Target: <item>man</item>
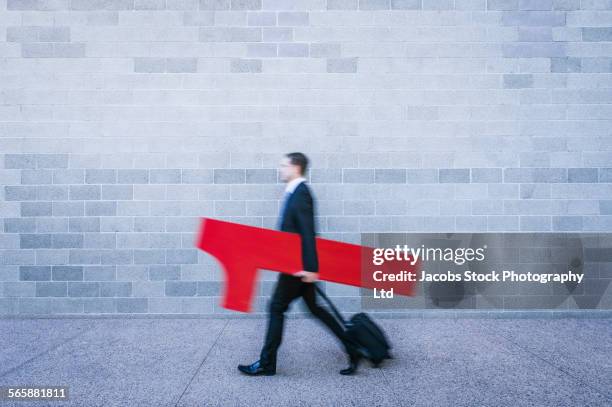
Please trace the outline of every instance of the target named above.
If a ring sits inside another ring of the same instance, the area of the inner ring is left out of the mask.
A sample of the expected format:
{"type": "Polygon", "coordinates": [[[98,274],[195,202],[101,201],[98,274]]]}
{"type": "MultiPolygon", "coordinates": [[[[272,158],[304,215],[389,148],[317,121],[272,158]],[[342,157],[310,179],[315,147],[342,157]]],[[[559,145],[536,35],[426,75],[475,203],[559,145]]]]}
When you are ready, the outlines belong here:
{"type": "Polygon", "coordinates": [[[301,240],[301,253],[303,270],[292,275],[280,272],[269,306],[268,326],[264,345],[261,351],[259,360],[249,365],[239,365],[238,369],[242,372],[249,375],[274,375],[276,371],[276,357],[282,338],[284,314],[293,300],[301,296],[304,300],[310,312],[325,324],[338,338],[342,342],[349,357],[349,366],[339,372],[345,375],[352,374],[356,371],[360,358],[360,354],[357,349],[346,336],[343,328],[335,318],[324,308],[319,306],[316,301],[316,293],[314,283],[318,278],[318,262],[315,239],[314,205],[312,195],[304,177],[308,164],[308,159],[303,153],[296,152],[285,155],[280,164],[280,176],[282,181],[287,183],[285,191],[285,197],[277,228],[282,231],[299,233],[301,240]]]}

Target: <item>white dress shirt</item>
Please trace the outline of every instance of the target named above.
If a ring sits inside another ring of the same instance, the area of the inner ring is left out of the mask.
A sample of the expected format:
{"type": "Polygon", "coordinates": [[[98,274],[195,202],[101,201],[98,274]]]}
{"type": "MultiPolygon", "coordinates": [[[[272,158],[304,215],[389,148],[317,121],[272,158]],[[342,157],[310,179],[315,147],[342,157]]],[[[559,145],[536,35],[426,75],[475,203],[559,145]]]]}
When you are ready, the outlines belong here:
{"type": "Polygon", "coordinates": [[[286,187],[285,192],[291,193],[295,192],[294,191],[301,182],[306,181],[306,178],[304,177],[298,177],[288,182],[286,187]]]}
{"type": "Polygon", "coordinates": [[[287,183],[285,190],[284,196],[280,211],[279,216],[276,227],[277,230],[281,230],[282,220],[283,222],[284,213],[289,198],[294,191],[301,182],[306,181],[306,178],[302,177],[298,177],[287,183]]]}

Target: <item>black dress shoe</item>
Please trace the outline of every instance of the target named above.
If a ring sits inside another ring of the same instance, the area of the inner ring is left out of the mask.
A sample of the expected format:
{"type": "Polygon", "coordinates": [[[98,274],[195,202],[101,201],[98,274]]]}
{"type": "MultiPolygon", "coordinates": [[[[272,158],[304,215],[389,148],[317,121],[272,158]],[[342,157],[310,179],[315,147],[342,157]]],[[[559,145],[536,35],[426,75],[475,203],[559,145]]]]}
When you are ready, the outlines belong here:
{"type": "Polygon", "coordinates": [[[249,365],[238,365],[238,369],[243,373],[254,376],[257,375],[263,375],[270,376],[275,375],[276,371],[275,370],[265,369],[260,365],[260,361],[259,360],[249,365]]]}
{"type": "Polygon", "coordinates": [[[358,367],[361,358],[362,357],[357,355],[355,356],[351,356],[349,359],[349,366],[346,368],[340,371],[340,374],[345,375],[351,375],[355,373],[358,367]]]}

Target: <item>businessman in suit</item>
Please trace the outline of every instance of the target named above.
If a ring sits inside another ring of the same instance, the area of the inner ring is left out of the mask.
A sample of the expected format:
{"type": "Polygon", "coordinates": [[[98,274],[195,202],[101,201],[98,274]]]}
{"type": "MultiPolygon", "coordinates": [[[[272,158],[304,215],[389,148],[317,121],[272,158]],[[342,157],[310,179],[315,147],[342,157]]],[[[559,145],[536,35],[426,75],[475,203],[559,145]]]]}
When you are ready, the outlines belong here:
{"type": "Polygon", "coordinates": [[[248,375],[274,375],[276,371],[276,362],[277,352],[282,340],[284,314],[293,300],[299,297],[303,298],[310,312],[326,325],[337,337],[343,344],[349,360],[349,366],[339,372],[344,375],[353,374],[356,370],[361,356],[356,347],[344,333],[344,329],[334,317],[324,308],[317,304],[314,283],[318,278],[318,261],[315,240],[314,201],[304,175],[308,165],[308,159],[303,153],[296,152],[285,155],[280,164],[280,174],[282,181],[286,183],[285,195],[277,227],[280,231],[299,233],[301,240],[301,251],[303,270],[292,275],[284,273],[279,273],[276,285],[271,299],[268,306],[269,310],[267,331],[264,344],[260,354],[260,359],[249,365],[238,365],[239,370],[248,375]]]}

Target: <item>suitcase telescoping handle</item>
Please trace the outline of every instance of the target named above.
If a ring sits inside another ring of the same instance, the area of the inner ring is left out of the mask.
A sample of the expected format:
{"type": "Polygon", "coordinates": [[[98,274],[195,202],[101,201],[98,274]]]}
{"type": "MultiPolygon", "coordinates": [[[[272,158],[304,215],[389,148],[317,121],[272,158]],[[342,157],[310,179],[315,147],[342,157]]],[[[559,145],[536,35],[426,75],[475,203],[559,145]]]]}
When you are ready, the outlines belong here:
{"type": "Polygon", "coordinates": [[[342,315],[338,310],[333,303],[319,286],[319,285],[314,282],[311,284],[314,284],[316,290],[329,306],[332,310],[333,312],[340,321],[342,325],[346,328],[346,323],[342,315]]]}

